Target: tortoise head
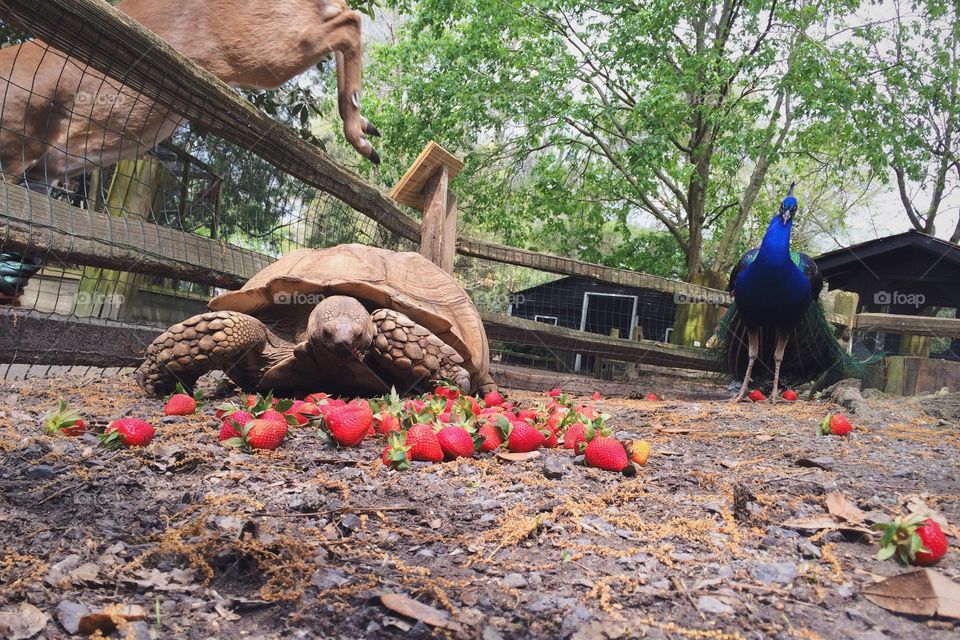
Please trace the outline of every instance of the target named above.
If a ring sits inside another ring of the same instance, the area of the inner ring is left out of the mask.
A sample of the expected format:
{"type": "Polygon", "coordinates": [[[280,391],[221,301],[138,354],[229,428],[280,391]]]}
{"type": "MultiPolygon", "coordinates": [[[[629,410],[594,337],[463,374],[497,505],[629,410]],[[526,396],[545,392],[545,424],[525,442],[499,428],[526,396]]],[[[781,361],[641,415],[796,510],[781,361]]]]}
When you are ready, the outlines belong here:
{"type": "Polygon", "coordinates": [[[331,296],[323,299],[311,312],[308,322],[306,338],[314,345],[330,351],[343,360],[362,357],[368,349],[375,335],[375,327],[369,314],[360,302],[354,298],[346,296],[331,296]]]}

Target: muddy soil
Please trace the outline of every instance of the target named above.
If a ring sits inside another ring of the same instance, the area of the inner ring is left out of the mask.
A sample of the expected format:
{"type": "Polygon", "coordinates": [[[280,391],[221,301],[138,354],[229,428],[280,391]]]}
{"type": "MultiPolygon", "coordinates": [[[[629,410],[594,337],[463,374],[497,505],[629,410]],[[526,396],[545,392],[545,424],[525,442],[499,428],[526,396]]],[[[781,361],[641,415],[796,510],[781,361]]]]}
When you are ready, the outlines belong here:
{"type": "MultiPolygon", "coordinates": [[[[60,378],[7,382],[0,393],[0,611],[13,612],[25,601],[40,610],[38,638],[67,637],[83,614],[119,605],[138,605],[147,619],[122,622],[114,636],[140,638],[580,638],[958,638],[951,620],[910,618],[885,611],[862,597],[866,586],[906,570],[894,561],[876,561],[877,545],[868,536],[832,531],[797,531],[784,522],[825,513],[825,496],[838,491],[875,521],[903,512],[910,496],[917,495],[953,523],[960,523],[959,434],[956,424],[926,414],[915,400],[877,397],[860,406],[850,437],[815,437],[816,423],[837,406],[824,402],[731,405],[717,399],[717,389],[705,384],[703,398],[597,401],[620,436],[646,438],[653,445],[650,460],[634,478],[581,466],[567,450],[545,450],[537,460],[510,463],[490,457],[389,472],[379,462],[383,442],[369,438],[358,449],[337,449],[323,443],[313,428],[295,429],[279,451],[249,455],[220,447],[211,404],[194,417],[163,418],[161,401],[144,399],[129,378],[60,378]],[[98,448],[94,437],[54,438],[42,435],[38,418],[60,398],[100,422],[128,414],[152,420],[158,435],[146,449],[111,452],[98,448]],[[437,609],[449,628],[439,628],[385,608],[380,597],[397,593],[437,609]]],[[[936,569],[960,582],[960,551],[955,546],[936,569]]],[[[529,402],[544,395],[515,391],[511,399],[529,402]]]]}

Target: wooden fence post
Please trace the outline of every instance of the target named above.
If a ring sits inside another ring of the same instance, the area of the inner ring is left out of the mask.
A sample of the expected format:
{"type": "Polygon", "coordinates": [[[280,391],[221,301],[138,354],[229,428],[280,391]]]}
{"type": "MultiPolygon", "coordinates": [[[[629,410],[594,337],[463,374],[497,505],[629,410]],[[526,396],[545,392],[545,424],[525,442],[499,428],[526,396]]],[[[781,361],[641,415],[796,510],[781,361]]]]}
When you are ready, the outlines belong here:
{"type": "Polygon", "coordinates": [[[397,201],[423,211],[420,233],[420,253],[446,271],[452,274],[456,245],[457,198],[449,189],[449,184],[464,167],[463,162],[431,140],[391,192],[391,197],[397,201]]]}

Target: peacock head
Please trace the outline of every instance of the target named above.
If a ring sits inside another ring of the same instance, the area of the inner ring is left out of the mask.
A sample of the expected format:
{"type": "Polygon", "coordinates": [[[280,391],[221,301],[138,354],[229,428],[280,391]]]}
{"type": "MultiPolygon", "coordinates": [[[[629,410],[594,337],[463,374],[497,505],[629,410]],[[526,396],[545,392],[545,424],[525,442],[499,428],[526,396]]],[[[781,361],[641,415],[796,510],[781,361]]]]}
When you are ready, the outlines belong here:
{"type": "Polygon", "coordinates": [[[783,200],[780,207],[779,214],[784,224],[787,224],[796,214],[798,207],[798,200],[792,195],[795,184],[793,181],[790,186],[787,195],[783,200]]]}

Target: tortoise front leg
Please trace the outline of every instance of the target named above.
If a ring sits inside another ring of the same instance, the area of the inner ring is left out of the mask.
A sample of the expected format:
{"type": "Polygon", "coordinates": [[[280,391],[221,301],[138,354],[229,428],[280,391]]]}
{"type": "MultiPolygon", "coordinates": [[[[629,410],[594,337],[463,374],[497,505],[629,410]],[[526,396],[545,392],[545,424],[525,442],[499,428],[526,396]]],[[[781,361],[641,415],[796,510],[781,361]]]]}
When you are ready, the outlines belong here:
{"type": "Polygon", "coordinates": [[[376,362],[400,382],[411,388],[433,383],[443,378],[451,379],[463,390],[469,393],[471,389],[470,373],[462,366],[464,359],[456,351],[427,329],[398,311],[386,309],[379,309],[370,314],[377,332],[370,352],[376,362]]]}
{"type": "Polygon", "coordinates": [[[146,359],[136,372],[136,378],[140,387],[149,395],[162,396],[173,390],[177,382],[190,389],[201,375],[214,370],[223,370],[228,377],[246,390],[252,390],[259,381],[263,367],[263,354],[268,335],[268,329],[257,319],[242,313],[230,311],[201,313],[173,326],[156,338],[146,351],[146,359]]]}

